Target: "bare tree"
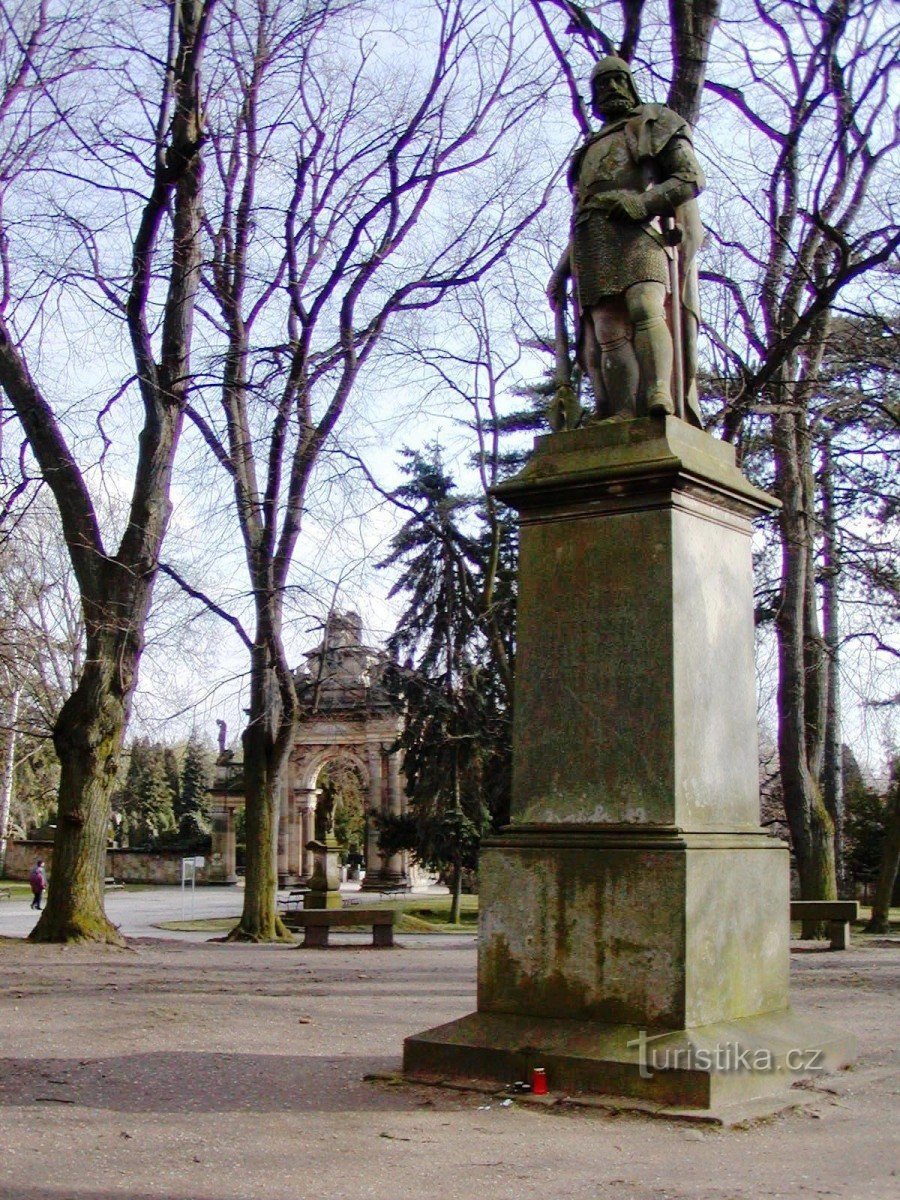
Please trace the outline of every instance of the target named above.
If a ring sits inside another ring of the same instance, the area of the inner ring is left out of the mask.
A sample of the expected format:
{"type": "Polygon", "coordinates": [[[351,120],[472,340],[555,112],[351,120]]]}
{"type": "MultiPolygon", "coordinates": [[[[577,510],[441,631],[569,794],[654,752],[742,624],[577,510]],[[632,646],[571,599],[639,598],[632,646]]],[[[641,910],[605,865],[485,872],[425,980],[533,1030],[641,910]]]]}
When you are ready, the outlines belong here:
{"type": "MultiPolygon", "coordinates": [[[[21,688],[16,682],[7,677],[7,687],[2,689],[8,693],[0,721],[0,738],[2,738],[2,755],[0,755],[0,877],[4,873],[7,843],[7,834],[12,803],[18,716],[21,688]]],[[[8,675],[4,664],[0,669],[3,675],[8,675]]]]}
{"type": "Polygon", "coordinates": [[[610,0],[589,9],[567,0],[530,0],[539,24],[567,83],[575,116],[584,134],[591,127],[584,96],[592,59],[613,54],[628,62],[646,66],[654,77],[669,77],[666,103],[693,125],[699,116],[712,35],[719,14],[720,0],[610,0]]]}
{"type": "MultiPolygon", "coordinates": [[[[57,717],[53,737],[62,768],[52,886],[47,906],[30,937],[40,941],[97,940],[121,942],[121,935],[105,916],[102,898],[111,791],[134,692],[160,547],[167,524],[172,463],[182,424],[188,383],[192,322],[199,277],[202,116],[199,71],[214,0],[183,0],[158,9],[168,28],[150,25],[159,42],[152,52],[163,76],[156,106],[140,97],[137,111],[148,127],[145,159],[137,157],[150,185],[142,194],[134,171],[126,188],[123,165],[132,147],[87,139],[60,105],[56,85],[63,74],[49,65],[65,44],[68,12],[52,15],[44,2],[27,13],[27,29],[13,28],[14,18],[5,18],[20,52],[16,70],[6,73],[6,93],[0,100],[5,159],[23,173],[23,155],[45,153],[45,144],[32,138],[32,116],[50,108],[66,150],[56,167],[82,186],[115,192],[123,200],[118,228],[130,241],[131,263],[122,283],[102,277],[100,235],[82,223],[78,229],[83,250],[107,305],[127,324],[144,415],[127,524],[116,551],[107,549],[84,474],[67,439],[59,401],[54,403],[38,377],[48,312],[40,308],[37,328],[21,325],[29,306],[17,295],[16,252],[23,221],[15,169],[7,174],[2,202],[0,329],[0,384],[24,431],[40,471],[56,502],[81,597],[86,633],[86,653],[80,679],[57,717]],[[169,264],[161,273],[159,261],[168,247],[169,264]]],[[[74,45],[64,66],[71,70],[87,57],[86,47],[74,45]]]]}
{"type": "MultiPolygon", "coordinates": [[[[710,170],[706,201],[713,242],[701,261],[706,335],[718,376],[708,398],[718,402],[714,420],[752,466],[754,457],[763,463],[762,478],[782,500],[779,527],[781,574],[776,605],[779,658],[779,752],[784,797],[805,897],[834,895],[833,817],[840,819],[839,777],[825,745],[838,739],[839,587],[853,535],[842,527],[823,570],[816,553],[826,529],[828,480],[825,441],[837,418],[820,386],[838,304],[859,303],[859,312],[891,311],[892,300],[878,292],[900,241],[888,167],[899,144],[891,81],[896,75],[897,20],[888,3],[854,6],[843,0],[812,8],[789,0],[751,0],[728,8],[719,21],[718,4],[624,0],[584,8],[567,0],[533,0],[532,6],[567,81],[572,106],[583,132],[588,126],[581,90],[592,57],[616,52],[668,86],[667,102],[697,126],[698,149],[710,170]],[[824,587],[826,632],[819,630],[820,584],[824,587]],[[870,280],[866,305],[859,282],[870,280]]],[[[843,405],[839,413],[844,454],[856,440],[857,457],[869,439],[843,405]]],[[[872,568],[882,585],[888,578],[881,566],[872,568]]]]}
{"type": "MultiPolygon", "coordinates": [[[[20,784],[27,764],[43,757],[62,703],[75,686],[83,665],[83,621],[68,557],[53,514],[38,496],[25,511],[17,511],[14,529],[0,541],[0,752],[0,843],[4,843],[8,826],[21,826],[24,813],[34,810],[35,795],[25,793],[13,804],[16,781],[20,784]]],[[[4,848],[0,844],[0,874],[4,848]]]]}
{"type": "Polygon", "coordinates": [[[275,910],[275,848],[281,783],[293,739],[298,697],[284,645],[285,604],[314,472],[391,321],[436,307],[447,293],[479,277],[497,263],[544,202],[525,135],[537,129],[538,105],[545,89],[516,9],[451,0],[410,5],[403,24],[387,29],[361,6],[325,0],[300,12],[289,2],[227,5],[226,43],[210,122],[215,175],[207,202],[211,262],[204,278],[210,346],[209,375],[216,379],[217,397],[206,387],[189,412],[213,453],[231,478],[253,600],[253,629],[239,631],[251,658],[249,718],[243,737],[247,822],[247,860],[244,910],[235,937],[262,939],[285,936],[275,910]],[[411,36],[418,42],[414,70],[405,50],[411,36]]]}
{"type": "Polygon", "coordinates": [[[827,898],[835,895],[834,826],[821,789],[828,707],[828,654],[819,623],[816,552],[821,527],[814,467],[814,408],[837,303],[859,303],[858,280],[876,275],[900,247],[900,226],[888,192],[889,164],[900,142],[890,106],[897,28],[887,5],[873,4],[860,11],[840,0],[821,10],[791,3],[755,0],[722,29],[728,52],[706,86],[723,101],[711,112],[711,121],[727,122],[735,113],[750,145],[754,174],[761,173],[763,187],[751,188],[743,158],[715,164],[736,191],[734,203],[722,207],[715,235],[722,268],[704,273],[727,300],[728,316],[713,335],[733,388],[720,415],[724,436],[741,444],[768,426],[774,471],[771,485],[782,506],[778,518],[781,549],[781,578],[775,625],[779,652],[779,756],[783,793],[804,898],[827,898]],[[750,49],[741,22],[752,18],[765,35],[750,49]]]}

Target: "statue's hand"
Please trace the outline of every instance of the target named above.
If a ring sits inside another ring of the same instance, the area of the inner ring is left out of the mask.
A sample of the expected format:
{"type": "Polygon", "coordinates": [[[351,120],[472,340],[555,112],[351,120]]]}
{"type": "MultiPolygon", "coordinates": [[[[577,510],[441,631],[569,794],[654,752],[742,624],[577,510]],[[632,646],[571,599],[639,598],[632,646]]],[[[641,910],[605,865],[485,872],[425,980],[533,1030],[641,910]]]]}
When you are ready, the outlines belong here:
{"type": "Polygon", "coordinates": [[[596,208],[612,219],[642,222],[648,219],[649,215],[646,201],[641,193],[637,192],[621,190],[615,190],[604,194],[597,198],[595,204],[596,208]]]}
{"type": "Polygon", "coordinates": [[[565,301],[565,292],[567,275],[558,271],[554,271],[549,280],[546,291],[548,301],[551,308],[555,311],[564,305],[565,301]]]}

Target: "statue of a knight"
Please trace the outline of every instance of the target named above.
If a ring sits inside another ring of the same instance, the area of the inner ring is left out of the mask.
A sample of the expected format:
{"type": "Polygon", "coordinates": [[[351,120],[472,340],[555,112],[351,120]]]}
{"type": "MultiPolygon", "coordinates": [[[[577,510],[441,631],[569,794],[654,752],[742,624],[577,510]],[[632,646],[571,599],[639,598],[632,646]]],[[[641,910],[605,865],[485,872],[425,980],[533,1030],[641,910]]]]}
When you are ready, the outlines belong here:
{"type": "Polygon", "coordinates": [[[574,203],[571,240],[550,281],[548,296],[559,317],[564,310],[567,278],[573,277],[579,361],[590,379],[597,401],[597,419],[675,414],[701,426],[696,387],[696,347],[699,322],[695,254],[703,234],[695,199],[705,182],[694,154],[689,125],[668,107],[640,103],[627,62],[610,56],[597,63],[591,75],[591,108],[603,126],[574,153],[568,175],[574,203]]]}

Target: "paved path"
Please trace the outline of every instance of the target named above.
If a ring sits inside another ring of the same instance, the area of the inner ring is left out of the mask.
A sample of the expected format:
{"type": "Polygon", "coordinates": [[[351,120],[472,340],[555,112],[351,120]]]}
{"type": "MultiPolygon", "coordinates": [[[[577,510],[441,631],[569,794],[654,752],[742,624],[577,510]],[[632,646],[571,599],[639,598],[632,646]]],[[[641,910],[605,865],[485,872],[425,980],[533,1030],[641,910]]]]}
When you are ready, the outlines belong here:
{"type": "MultiPolygon", "coordinates": [[[[167,937],[179,940],[203,940],[206,934],[184,934],[156,929],[157,923],[182,919],[183,916],[198,919],[239,916],[243,894],[236,889],[197,888],[192,902],[190,891],[182,898],[181,889],[176,887],[159,887],[137,891],[110,891],[105,894],[106,913],[127,937],[167,937]]],[[[35,923],[36,915],[30,908],[30,897],[0,902],[0,935],[26,936],[35,923]]]]}
{"type": "MultiPolygon", "coordinates": [[[[823,1078],[804,1092],[809,1107],[744,1130],[715,1130],[647,1120],[634,1115],[557,1108],[549,1111],[484,1095],[405,1086],[383,1076],[399,1071],[403,1038],[475,1008],[475,951],[454,938],[402,938],[403,947],[384,952],[148,940],[125,952],[104,947],[41,946],[0,938],[0,1200],[818,1200],[884,1200],[897,1194],[898,1135],[896,1038],[900,956],[889,944],[791,956],[797,1011],[858,1033],[861,1051],[854,1070],[823,1078]]],[[[132,898],[111,896],[111,910],[132,898]]]]}
{"type": "MultiPolygon", "coordinates": [[[[238,888],[197,887],[192,897],[189,889],[183,894],[181,888],[162,886],[133,891],[114,890],[105,894],[106,913],[127,938],[159,938],[188,942],[204,942],[211,936],[208,932],[184,932],[161,929],[160,924],[184,919],[239,918],[244,893],[238,888]]],[[[31,910],[29,897],[0,901],[0,935],[26,937],[36,922],[36,913],[31,910]]],[[[345,901],[352,903],[358,896],[358,886],[350,885],[342,890],[345,901]]],[[[362,944],[372,939],[366,934],[341,936],[351,945],[358,941],[362,944]]],[[[424,889],[414,894],[423,896],[446,893],[446,889],[424,889]]],[[[474,934],[459,935],[461,944],[474,943],[474,934]]],[[[441,939],[458,935],[435,935],[441,939]]],[[[424,935],[404,935],[418,938],[424,935]]]]}

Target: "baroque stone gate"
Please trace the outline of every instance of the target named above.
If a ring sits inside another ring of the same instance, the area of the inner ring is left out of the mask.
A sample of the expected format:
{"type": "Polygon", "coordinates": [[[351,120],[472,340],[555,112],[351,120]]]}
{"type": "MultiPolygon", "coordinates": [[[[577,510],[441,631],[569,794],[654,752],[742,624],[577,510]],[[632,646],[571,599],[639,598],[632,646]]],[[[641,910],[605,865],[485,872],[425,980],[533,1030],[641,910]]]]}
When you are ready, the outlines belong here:
{"type": "MultiPolygon", "coordinates": [[[[306,665],[297,671],[296,679],[302,707],[297,734],[282,792],[277,864],[280,887],[306,883],[314,867],[308,844],[315,836],[315,814],[320,795],[318,780],[324,766],[339,759],[354,768],[364,789],[366,822],[363,891],[409,882],[406,855],[382,856],[378,850],[375,814],[401,814],[406,808],[399,752],[392,749],[402,728],[402,715],[382,683],[388,659],[382,650],[362,644],[362,621],[356,613],[333,613],[328,616],[321,644],[305,655],[306,665]]],[[[242,767],[238,752],[221,749],[218,761],[216,782],[212,790],[213,826],[210,882],[231,883],[236,882],[235,812],[243,806],[242,767]]]]}

